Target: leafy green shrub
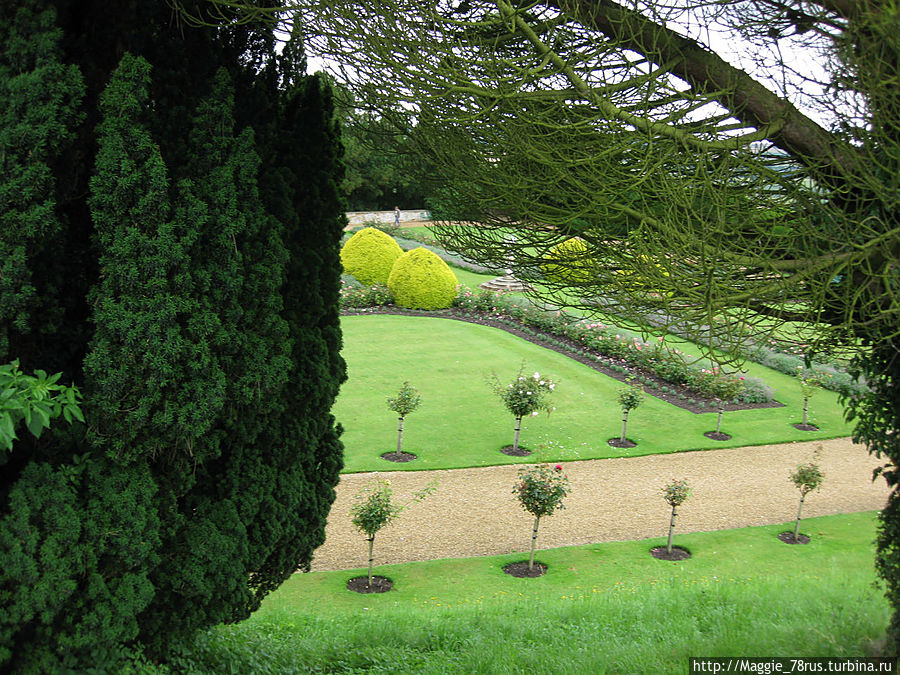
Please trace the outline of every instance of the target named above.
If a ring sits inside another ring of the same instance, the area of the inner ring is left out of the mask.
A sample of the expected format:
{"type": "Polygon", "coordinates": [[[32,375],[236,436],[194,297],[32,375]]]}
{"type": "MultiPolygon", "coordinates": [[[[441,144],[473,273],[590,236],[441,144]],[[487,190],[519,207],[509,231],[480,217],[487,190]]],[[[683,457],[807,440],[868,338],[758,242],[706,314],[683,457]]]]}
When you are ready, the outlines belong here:
{"type": "Polygon", "coordinates": [[[404,253],[400,247],[393,238],[381,231],[372,227],[365,227],[351,237],[342,248],[340,254],[341,263],[345,272],[352,275],[363,284],[370,285],[378,283],[386,284],[394,263],[404,253]]]}
{"type": "MultiPolygon", "coordinates": [[[[370,483],[354,496],[355,502],[351,508],[351,521],[356,528],[367,536],[369,556],[368,565],[368,585],[371,589],[373,578],[373,550],[375,534],[386,525],[392,522],[409,505],[396,503],[392,499],[393,494],[388,480],[383,480],[370,483]]],[[[412,503],[420,501],[436,490],[437,486],[436,480],[432,482],[424,488],[413,495],[412,503]]]]}
{"type": "Polygon", "coordinates": [[[576,238],[570,238],[551,248],[541,269],[546,279],[551,282],[573,284],[584,284],[590,282],[595,276],[595,262],[587,256],[587,247],[583,240],[576,238]]]}
{"type": "Polygon", "coordinates": [[[814,461],[804,464],[799,465],[796,470],[790,477],[791,482],[797,487],[800,492],[800,498],[797,515],[793,532],[793,539],[795,543],[798,539],[800,519],[801,520],[803,504],[808,493],[814,490],[818,490],[824,480],[824,475],[819,466],[815,461],[818,457],[818,455],[821,450],[821,445],[814,455],[814,461]]]}
{"type": "Polygon", "coordinates": [[[692,489],[686,480],[673,480],[662,488],[663,496],[665,500],[671,507],[671,514],[670,523],[667,540],[667,553],[672,554],[672,543],[677,513],[677,508],[683,504],[692,494],[692,489]]]}
{"type": "Polygon", "coordinates": [[[533,569],[534,554],[540,518],[552,515],[555,511],[564,508],[562,500],[569,492],[569,480],[562,470],[562,466],[558,464],[552,468],[548,465],[544,464],[530,469],[523,468],[519,470],[518,479],[512,491],[517,497],[524,510],[535,517],[533,527],[528,570],[533,569]]]}
{"type": "Polygon", "coordinates": [[[342,308],[355,308],[378,307],[393,304],[394,300],[387,287],[382,284],[374,284],[371,286],[353,285],[346,285],[342,283],[339,300],[342,308]]]}
{"type": "Polygon", "coordinates": [[[626,432],[628,415],[630,411],[640,406],[643,401],[644,395],[643,389],[638,387],[633,384],[629,385],[619,390],[617,395],[617,399],[623,412],[623,423],[620,441],[624,443],[627,439],[626,432]]]}
{"type": "Polygon", "coordinates": [[[34,377],[19,371],[19,361],[15,359],[12,363],[0,366],[0,447],[12,451],[13,443],[17,438],[16,427],[20,421],[24,421],[27,429],[35,438],[39,438],[44,430],[50,427],[50,419],[62,416],[69,424],[76,420],[84,423],[84,418],[78,403],[81,399],[81,394],[77,387],[58,384],[61,373],[49,376],[43,370],[37,369],[34,377]]]}
{"type": "Polygon", "coordinates": [[[387,404],[390,409],[398,415],[398,432],[397,453],[402,452],[402,438],[404,421],[406,416],[417,409],[421,402],[421,397],[419,393],[408,381],[404,381],[396,397],[387,398],[387,404]]]}
{"type": "Polygon", "coordinates": [[[738,400],[745,403],[763,403],[773,400],[774,396],[772,389],[761,380],[755,377],[745,377],[742,382],[743,388],[738,396],[738,400]]]}
{"type": "Polygon", "coordinates": [[[490,383],[493,390],[501,399],[507,409],[515,418],[515,432],[513,450],[517,452],[522,418],[531,415],[537,415],[540,410],[545,410],[549,412],[553,409],[549,402],[549,396],[555,388],[556,384],[548,378],[540,376],[539,371],[527,376],[524,373],[525,365],[523,361],[516,379],[504,386],[495,374],[490,383]]]}
{"type": "Polygon", "coordinates": [[[407,252],[398,257],[390,272],[387,285],[397,305],[404,308],[432,310],[449,308],[456,297],[458,282],[456,276],[445,262],[432,252],[420,247],[407,252]]]}

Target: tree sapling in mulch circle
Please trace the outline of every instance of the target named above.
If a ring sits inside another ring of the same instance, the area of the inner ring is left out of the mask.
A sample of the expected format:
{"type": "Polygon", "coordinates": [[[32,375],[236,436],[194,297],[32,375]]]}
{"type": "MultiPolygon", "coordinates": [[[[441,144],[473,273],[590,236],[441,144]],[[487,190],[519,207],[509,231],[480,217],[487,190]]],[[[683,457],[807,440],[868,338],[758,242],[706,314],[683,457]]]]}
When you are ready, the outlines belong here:
{"type": "Polygon", "coordinates": [[[689,552],[685,549],[678,547],[673,548],[672,544],[677,512],[677,508],[683,504],[692,494],[692,489],[686,480],[673,480],[662,488],[663,497],[671,507],[671,516],[666,547],[657,547],[651,550],[652,555],[658,558],[670,560],[681,560],[690,557],[689,552]]]}
{"type": "Polygon", "coordinates": [[[724,379],[718,384],[715,398],[717,406],[717,426],[715,432],[707,432],[704,435],[715,440],[729,440],[731,436],[722,432],[721,429],[725,405],[736,398],[740,393],[743,387],[743,377],[736,377],[732,379],[724,379]]]}
{"type": "Polygon", "coordinates": [[[609,445],[616,447],[632,447],[636,444],[628,440],[626,436],[628,416],[630,411],[636,409],[643,402],[644,396],[644,389],[629,382],[629,386],[623,388],[618,391],[617,399],[623,413],[622,423],[623,422],[621,437],[618,439],[612,439],[608,441],[609,445]]]}
{"type": "MultiPolygon", "coordinates": [[[[403,430],[405,417],[417,409],[421,403],[421,397],[419,393],[408,381],[404,381],[397,395],[387,399],[387,404],[390,410],[398,414],[398,435],[396,455],[398,460],[403,460],[402,442],[403,430]]],[[[404,453],[408,455],[411,453],[404,453]]]]}
{"type": "Polygon", "coordinates": [[[806,497],[811,491],[819,489],[824,480],[824,476],[817,462],[821,446],[813,456],[813,461],[799,465],[795,471],[790,475],[790,479],[800,492],[800,498],[797,515],[793,532],[784,532],[778,535],[781,541],[792,544],[809,543],[809,537],[800,534],[799,529],[803,506],[806,497]]]}
{"type": "Polygon", "coordinates": [[[545,568],[541,567],[536,575],[534,571],[534,554],[540,519],[553,514],[556,510],[564,508],[563,499],[569,492],[569,481],[560,464],[551,467],[545,463],[532,468],[523,468],[519,470],[518,479],[512,491],[518,499],[523,509],[535,517],[532,534],[529,560],[526,571],[521,569],[521,563],[515,563],[506,566],[503,570],[515,576],[540,576],[545,568]]]}
{"type": "Polygon", "coordinates": [[[525,366],[523,363],[515,380],[507,385],[502,385],[495,374],[490,384],[496,394],[500,397],[507,409],[515,417],[515,434],[513,444],[506,454],[516,455],[531,454],[527,452],[523,453],[519,450],[519,441],[522,419],[531,415],[537,415],[540,410],[550,412],[554,409],[549,402],[549,395],[554,390],[556,385],[551,379],[541,376],[539,372],[535,372],[531,375],[524,375],[525,366]]]}
{"type": "Polygon", "coordinates": [[[803,399],[802,421],[798,424],[794,424],[795,428],[806,431],[814,431],[818,430],[818,426],[809,424],[808,419],[809,400],[818,390],[822,385],[821,380],[814,376],[808,376],[801,373],[799,377],[801,391],[803,399]]]}
{"type": "Polygon", "coordinates": [[[412,503],[420,501],[436,490],[437,484],[435,480],[419,491],[414,493],[410,504],[399,504],[393,501],[393,495],[389,480],[370,482],[354,498],[355,502],[351,508],[351,518],[354,526],[367,536],[369,556],[368,563],[368,572],[365,585],[361,584],[363,577],[352,578],[348,583],[348,589],[363,593],[384,592],[393,588],[389,579],[373,576],[373,552],[375,535],[385,526],[390,523],[406,508],[412,503]]]}

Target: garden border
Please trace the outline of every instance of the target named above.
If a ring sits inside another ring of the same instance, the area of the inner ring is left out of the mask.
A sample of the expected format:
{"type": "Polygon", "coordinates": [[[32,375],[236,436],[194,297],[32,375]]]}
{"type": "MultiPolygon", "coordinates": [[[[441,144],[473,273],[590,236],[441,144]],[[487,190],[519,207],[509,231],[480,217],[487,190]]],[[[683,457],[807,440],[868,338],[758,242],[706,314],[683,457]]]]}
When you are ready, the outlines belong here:
{"type": "MultiPolygon", "coordinates": [[[[387,306],[366,308],[346,308],[341,310],[341,316],[392,315],[449,319],[497,328],[501,329],[534,344],[568,357],[618,381],[625,383],[632,374],[618,372],[608,366],[613,359],[597,354],[588,357],[584,346],[567,339],[556,337],[552,338],[536,336],[533,326],[530,331],[521,330],[507,322],[476,315],[454,308],[443,310],[423,310],[405,309],[387,306]],[[570,344],[570,349],[556,343],[570,344]]],[[[675,385],[652,374],[630,365],[630,368],[653,382],[655,386],[645,386],[644,390],[649,395],[695,414],[718,413],[717,400],[702,396],[682,385],[675,385]],[[665,386],[676,390],[674,394],[661,391],[658,386],[665,386]],[[688,403],[689,399],[703,402],[703,406],[688,403]],[[686,395],[685,399],[679,398],[679,394],[686,395]]],[[[763,403],[726,403],[723,410],[730,411],[782,407],[786,404],[774,400],[763,403]]]]}

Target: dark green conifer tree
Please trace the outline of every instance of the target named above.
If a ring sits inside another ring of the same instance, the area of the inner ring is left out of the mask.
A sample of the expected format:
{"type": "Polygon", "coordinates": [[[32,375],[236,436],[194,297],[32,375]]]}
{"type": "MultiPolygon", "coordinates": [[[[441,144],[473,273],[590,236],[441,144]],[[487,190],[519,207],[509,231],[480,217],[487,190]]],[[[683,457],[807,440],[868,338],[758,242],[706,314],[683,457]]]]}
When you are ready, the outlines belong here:
{"type": "MultiPolygon", "coordinates": [[[[41,34],[58,40],[57,67],[41,84],[58,104],[55,140],[47,145],[42,191],[26,191],[18,211],[37,205],[32,221],[43,226],[6,232],[2,244],[22,250],[18,287],[1,290],[18,298],[15,308],[0,315],[8,359],[27,351],[26,369],[60,370],[84,391],[85,425],[54,427],[39,440],[24,437],[0,460],[0,667],[24,672],[116,666],[142,651],[157,657],[199,628],[244,618],[291,573],[307,566],[320,543],[341,465],[340,429],[329,411],[345,374],[337,310],[340,268],[338,248],[344,221],[337,185],[341,177],[339,141],[329,91],[321,80],[306,76],[299,40],[277,55],[271,26],[224,26],[193,29],[174,23],[166,0],[116,4],[69,0],[18,0],[0,9],[0,37],[21,31],[23,44],[37,44],[41,34]],[[43,22],[14,18],[27,10],[43,22]],[[53,34],[54,15],[63,29],[53,34]]],[[[40,67],[17,59],[10,47],[0,58],[0,91],[17,91],[13,76],[36,77],[40,67]]],[[[27,100],[16,110],[0,107],[0,142],[8,141],[15,129],[41,103],[27,100]]],[[[39,161],[21,151],[13,161],[39,161]]]]}

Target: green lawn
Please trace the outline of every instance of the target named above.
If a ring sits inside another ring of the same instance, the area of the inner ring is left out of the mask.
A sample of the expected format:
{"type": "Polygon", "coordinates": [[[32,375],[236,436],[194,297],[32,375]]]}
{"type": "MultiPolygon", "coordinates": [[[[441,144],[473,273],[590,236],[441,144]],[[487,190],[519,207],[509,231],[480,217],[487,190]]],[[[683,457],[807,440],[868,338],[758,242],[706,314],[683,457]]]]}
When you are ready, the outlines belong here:
{"type": "Polygon", "coordinates": [[[629,416],[628,437],[639,444],[630,451],[610,447],[606,441],[621,434],[621,413],[616,402],[616,393],[623,384],[567,357],[532,344],[499,329],[440,318],[376,315],[343,317],[344,350],[349,373],[333,411],[345,429],[345,472],[457,468],[534,461],[536,457],[510,458],[498,451],[513,440],[513,420],[485,381],[493,371],[505,382],[514,378],[523,359],[529,372],[536,370],[560,382],[552,398],[557,411],[524,420],[521,444],[541,453],[537,459],[559,461],[674,452],[688,450],[788,442],[849,435],[852,429],[844,420],[836,394],[822,390],[811,400],[810,421],[822,429],[818,432],[801,432],[790,426],[801,419],[802,399],[796,379],[750,363],[746,370],[771,385],[783,407],[725,413],[722,430],[733,437],[724,443],[707,439],[702,433],[716,429],[715,412],[697,415],[650,396],[629,416]],[[422,406],[406,419],[403,449],[418,455],[418,460],[404,464],[388,463],[379,456],[396,448],[396,418],[386,405],[386,397],[394,395],[406,379],[422,393],[422,406]]]}
{"type": "Polygon", "coordinates": [[[693,558],[676,564],[653,559],[647,551],[663,539],[599,544],[538,552],[538,559],[549,566],[546,576],[520,580],[502,573],[502,564],[522,559],[524,554],[382,566],[375,571],[394,579],[396,590],[380,595],[360,595],[345,589],[346,581],[364,570],[296,574],[265,600],[261,609],[246,622],[217,629],[202,639],[194,658],[200,672],[305,673],[309,672],[470,673],[686,673],[689,656],[856,656],[876,654],[889,617],[889,605],[874,584],[873,555],[874,513],[820,517],[805,521],[802,530],[814,537],[808,546],[788,546],[775,537],[791,524],[677,536],[677,544],[690,548],[693,558]]]}

